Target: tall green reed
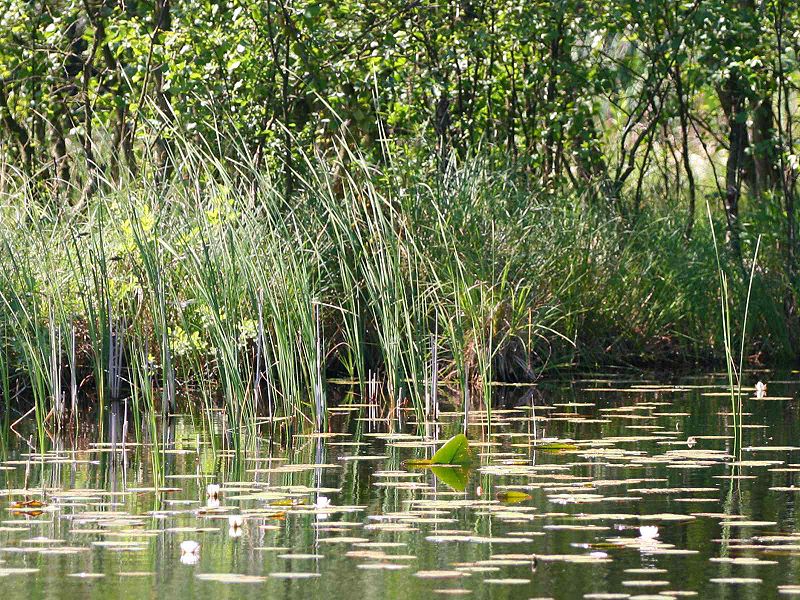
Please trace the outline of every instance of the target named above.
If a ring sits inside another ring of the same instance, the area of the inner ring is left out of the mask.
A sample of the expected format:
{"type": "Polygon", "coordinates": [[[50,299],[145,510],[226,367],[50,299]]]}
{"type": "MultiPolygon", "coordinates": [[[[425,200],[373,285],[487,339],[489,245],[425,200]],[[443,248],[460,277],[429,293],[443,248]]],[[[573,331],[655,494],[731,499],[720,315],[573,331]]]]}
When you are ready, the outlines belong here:
{"type": "MultiPolygon", "coordinates": [[[[711,336],[705,316],[715,301],[707,287],[708,266],[701,242],[693,243],[682,259],[683,239],[667,218],[625,224],[585,205],[579,198],[533,189],[515,166],[485,162],[477,154],[436,169],[388,157],[383,165],[372,164],[344,138],[332,153],[301,157],[294,166],[297,185],[289,197],[266,168],[242,151],[223,161],[217,152],[175,136],[173,177],[159,180],[145,169],[136,181],[103,182],[94,198],[62,210],[29,209],[19,228],[3,213],[0,324],[5,330],[6,381],[25,380],[42,423],[58,397],[98,403],[99,412],[112,397],[130,395],[132,409],[141,413],[135,435],[153,434],[159,419],[176,409],[180,395],[200,401],[206,428],[213,429],[212,408],[224,407],[233,448],[241,451],[256,438],[263,423],[326,429],[329,374],[356,378],[362,398],[367,396],[369,373],[380,373],[382,414],[402,406],[414,409],[418,424],[430,416],[442,385],[456,390],[466,412],[477,399],[491,412],[492,385],[497,378],[535,379],[534,362],[557,366],[573,363],[577,354],[597,356],[607,349],[645,356],[648,340],[676,340],[686,348],[702,347],[711,336]]],[[[10,384],[1,385],[9,403],[10,384]]]]}

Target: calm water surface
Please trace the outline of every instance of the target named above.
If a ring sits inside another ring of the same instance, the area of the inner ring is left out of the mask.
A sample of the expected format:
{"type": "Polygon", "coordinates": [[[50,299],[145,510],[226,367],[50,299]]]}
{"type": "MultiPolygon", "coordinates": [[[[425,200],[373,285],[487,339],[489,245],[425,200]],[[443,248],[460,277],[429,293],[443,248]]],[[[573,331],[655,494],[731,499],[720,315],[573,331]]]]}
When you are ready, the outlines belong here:
{"type": "Polygon", "coordinates": [[[357,406],[333,411],[328,436],[270,437],[267,425],[251,451],[237,460],[224,446],[220,414],[212,437],[202,433],[197,413],[170,420],[165,451],[157,456],[149,443],[136,444],[132,425],[109,419],[101,431],[87,426],[53,441],[55,449],[42,456],[31,452],[21,437],[12,439],[0,472],[0,588],[7,598],[338,598],[377,599],[467,596],[485,598],[781,598],[800,593],[800,520],[795,506],[800,496],[800,422],[796,374],[763,374],[769,385],[766,400],[745,396],[741,449],[734,444],[730,399],[723,394],[724,377],[705,376],[666,380],[596,376],[507,393],[491,416],[473,409],[468,433],[478,460],[469,473],[406,468],[405,460],[430,457],[438,444],[461,430],[461,415],[443,410],[438,422],[420,437],[412,423],[391,434],[386,423],[366,420],[369,411],[357,406]],[[556,438],[565,448],[544,451],[534,446],[556,438]],[[182,555],[181,543],[198,541],[199,551],[182,555]],[[219,500],[207,497],[207,484],[220,484],[219,500]],[[230,527],[230,516],[241,515],[241,527],[230,527]]]}

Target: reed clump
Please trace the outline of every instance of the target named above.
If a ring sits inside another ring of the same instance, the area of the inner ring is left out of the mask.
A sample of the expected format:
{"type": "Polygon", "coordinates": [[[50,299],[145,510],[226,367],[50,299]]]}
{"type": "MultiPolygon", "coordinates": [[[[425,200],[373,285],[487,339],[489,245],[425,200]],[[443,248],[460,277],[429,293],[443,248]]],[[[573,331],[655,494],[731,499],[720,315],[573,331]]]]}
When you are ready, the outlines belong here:
{"type": "MultiPolygon", "coordinates": [[[[435,409],[436,388],[450,385],[468,404],[489,397],[493,381],[534,381],[544,370],[611,360],[689,361],[708,356],[720,335],[711,315],[717,305],[715,253],[701,226],[687,243],[679,219],[645,210],[637,219],[623,222],[580,197],[537,190],[513,167],[472,160],[426,170],[387,164],[377,167],[352,154],[334,161],[308,156],[289,195],[266,167],[256,168],[246,157],[225,162],[189,144],[176,147],[175,169],[168,181],[147,176],[100,185],[92,197],[74,205],[31,193],[25,184],[6,189],[0,219],[0,386],[9,412],[21,397],[31,400],[40,428],[59,426],[81,402],[102,409],[109,400],[129,399],[133,411],[155,418],[189,397],[207,408],[222,406],[231,431],[248,432],[264,420],[287,419],[324,429],[331,379],[350,381],[365,397],[370,386],[384,409],[411,406],[421,419],[435,409]]],[[[754,287],[751,303],[753,337],[772,349],[781,349],[780,327],[768,323],[779,302],[754,287]]]]}

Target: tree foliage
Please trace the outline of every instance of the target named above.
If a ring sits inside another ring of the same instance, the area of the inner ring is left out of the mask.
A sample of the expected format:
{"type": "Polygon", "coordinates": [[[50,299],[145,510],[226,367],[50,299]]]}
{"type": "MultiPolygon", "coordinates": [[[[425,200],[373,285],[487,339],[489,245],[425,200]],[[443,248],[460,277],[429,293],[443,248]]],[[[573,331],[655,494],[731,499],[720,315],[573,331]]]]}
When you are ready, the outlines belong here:
{"type": "Polygon", "coordinates": [[[700,203],[706,198],[725,215],[732,252],[741,258],[743,195],[757,200],[758,213],[779,217],[788,277],[795,278],[797,146],[795,137],[800,10],[789,0],[410,0],[388,3],[365,0],[230,0],[222,3],[205,0],[1,0],[0,5],[0,114],[3,156],[23,176],[74,201],[93,192],[100,183],[148,170],[158,177],[172,177],[176,137],[196,140],[221,157],[243,149],[269,168],[282,171],[290,194],[306,153],[342,160],[346,144],[379,162],[401,153],[443,168],[479,149],[514,159],[533,181],[552,191],[566,185],[624,218],[637,215],[645,196],[686,203],[685,230],[690,237],[700,203]]]}

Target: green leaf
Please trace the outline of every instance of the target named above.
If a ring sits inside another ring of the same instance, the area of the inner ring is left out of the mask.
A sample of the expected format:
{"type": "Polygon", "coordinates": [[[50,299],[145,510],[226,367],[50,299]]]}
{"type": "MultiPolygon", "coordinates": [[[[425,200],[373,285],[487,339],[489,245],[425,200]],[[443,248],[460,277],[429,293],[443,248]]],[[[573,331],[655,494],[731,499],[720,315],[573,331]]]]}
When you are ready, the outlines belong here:
{"type": "Polygon", "coordinates": [[[558,442],[553,442],[549,443],[545,443],[540,445],[535,445],[534,448],[538,450],[549,451],[571,451],[578,450],[578,446],[573,444],[558,442]]]}
{"type": "Polygon", "coordinates": [[[439,481],[444,483],[455,491],[464,491],[468,482],[471,469],[460,466],[432,466],[430,469],[439,481]]]}
{"type": "Polygon", "coordinates": [[[522,502],[528,500],[532,498],[532,496],[524,492],[513,490],[506,491],[502,491],[498,492],[496,496],[499,501],[503,503],[510,504],[514,504],[522,502]]]}
{"type": "Polygon", "coordinates": [[[469,442],[464,434],[458,434],[446,442],[432,457],[431,463],[435,465],[454,465],[467,466],[473,462],[473,458],[469,448],[469,442]]]}

